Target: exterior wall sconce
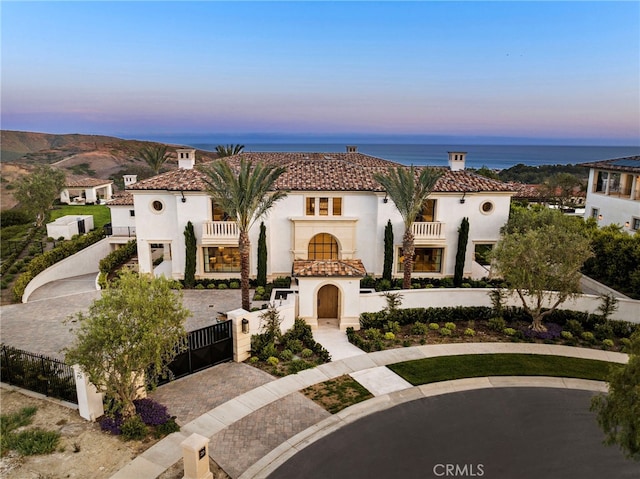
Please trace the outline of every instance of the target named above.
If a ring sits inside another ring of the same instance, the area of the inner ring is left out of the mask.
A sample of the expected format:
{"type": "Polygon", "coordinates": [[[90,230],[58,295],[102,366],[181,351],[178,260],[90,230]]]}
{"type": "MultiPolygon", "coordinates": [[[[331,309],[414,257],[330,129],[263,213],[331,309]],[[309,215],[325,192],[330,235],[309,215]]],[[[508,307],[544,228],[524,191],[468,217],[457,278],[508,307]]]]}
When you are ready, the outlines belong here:
{"type": "Polygon", "coordinates": [[[599,221],[603,219],[603,215],[601,213],[600,215],[599,213],[598,218],[599,221]]]}
{"type": "Polygon", "coordinates": [[[464,204],[466,202],[465,195],[466,197],[466,192],[463,192],[463,195],[461,199],[459,200],[460,204],[464,204]]]}
{"type": "Polygon", "coordinates": [[[181,199],[182,203],[186,203],[187,200],[184,194],[183,190],[180,191],[181,195],[181,199]]]}
{"type": "Polygon", "coordinates": [[[628,221],[626,222],[625,223],[625,228],[629,229],[628,228],[630,227],[630,222],[628,221]]]}
{"type": "Polygon", "coordinates": [[[245,318],[243,318],[241,323],[242,325],[242,331],[244,334],[248,334],[249,332],[249,321],[245,318]]]}

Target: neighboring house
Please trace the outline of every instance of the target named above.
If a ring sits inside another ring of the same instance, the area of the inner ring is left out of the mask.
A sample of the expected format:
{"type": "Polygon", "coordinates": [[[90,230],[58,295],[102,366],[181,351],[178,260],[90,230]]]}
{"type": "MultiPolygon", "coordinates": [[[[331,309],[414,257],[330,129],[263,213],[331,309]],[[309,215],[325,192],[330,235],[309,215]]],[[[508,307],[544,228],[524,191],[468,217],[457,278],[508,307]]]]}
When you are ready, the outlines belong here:
{"type": "Polygon", "coordinates": [[[102,203],[111,200],[113,193],[112,185],[114,181],[86,177],[68,176],[66,180],[65,186],[60,195],[60,199],[61,203],[73,205],[102,203]]]}
{"type": "Polygon", "coordinates": [[[614,224],[622,225],[624,230],[631,233],[640,230],[640,156],[621,158],[605,160],[579,164],[590,169],[585,208],[585,218],[592,217],[596,219],[599,226],[614,224]]]}
{"type": "MultiPolygon", "coordinates": [[[[237,164],[241,157],[253,162],[275,163],[286,167],[275,188],[289,190],[289,195],[275,206],[263,220],[267,228],[268,274],[271,278],[296,275],[293,262],[306,260],[327,261],[359,261],[339,268],[341,276],[356,270],[378,276],[382,274],[384,254],[384,227],[390,219],[394,230],[394,276],[402,277],[402,250],[403,221],[392,202],[372,176],[399,164],[359,153],[355,147],[349,147],[347,153],[245,153],[224,159],[237,164]]],[[[161,247],[165,263],[162,271],[170,270],[172,278],[183,279],[185,260],[184,229],[189,220],[194,225],[197,241],[196,276],[200,278],[219,278],[240,277],[237,227],[207,196],[203,174],[195,167],[195,150],[179,149],[179,169],[127,185],[126,190],[133,197],[110,202],[114,232],[121,228],[131,228],[133,218],[138,247],[138,259],[140,272],[153,272],[154,251],[161,247]]],[[[490,247],[498,241],[500,228],[508,219],[512,189],[506,184],[464,171],[465,153],[450,153],[450,168],[442,168],[443,174],[413,228],[416,247],[414,277],[453,277],[459,227],[464,216],[469,218],[470,230],[464,272],[470,276],[475,250],[490,247]]],[[[251,275],[256,274],[259,220],[251,230],[251,275]]],[[[300,262],[308,275],[309,264],[300,262]]]]}

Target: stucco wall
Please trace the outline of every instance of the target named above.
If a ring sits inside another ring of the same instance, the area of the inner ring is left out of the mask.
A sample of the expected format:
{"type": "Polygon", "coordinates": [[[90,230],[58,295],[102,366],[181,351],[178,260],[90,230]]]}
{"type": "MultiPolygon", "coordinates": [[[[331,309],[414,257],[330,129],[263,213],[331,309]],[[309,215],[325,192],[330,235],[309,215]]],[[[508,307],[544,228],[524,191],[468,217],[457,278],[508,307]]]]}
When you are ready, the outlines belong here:
{"type": "Polygon", "coordinates": [[[38,288],[52,281],[93,273],[98,273],[99,269],[99,261],[110,253],[111,247],[109,240],[106,238],[55,264],[45,270],[32,279],[27,286],[22,298],[22,302],[26,303],[30,295],[38,288]]]}

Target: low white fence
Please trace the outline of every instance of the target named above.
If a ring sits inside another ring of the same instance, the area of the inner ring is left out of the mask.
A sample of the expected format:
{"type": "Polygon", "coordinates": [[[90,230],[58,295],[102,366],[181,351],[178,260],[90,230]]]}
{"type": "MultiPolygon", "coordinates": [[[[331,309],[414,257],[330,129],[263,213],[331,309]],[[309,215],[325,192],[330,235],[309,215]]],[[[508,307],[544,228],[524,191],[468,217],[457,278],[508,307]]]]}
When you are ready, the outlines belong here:
{"type": "MultiPolygon", "coordinates": [[[[402,294],[401,308],[417,308],[469,306],[492,306],[489,294],[490,289],[472,288],[460,288],[456,289],[444,288],[404,290],[392,291],[402,294]]],[[[640,301],[628,299],[618,299],[618,309],[611,315],[611,319],[640,323],[640,301]]],[[[574,299],[570,299],[561,304],[558,309],[565,309],[592,313],[596,313],[601,301],[600,297],[595,295],[580,295],[574,299]]],[[[360,294],[360,312],[376,312],[386,308],[387,302],[383,293],[360,294]]],[[[506,306],[522,306],[521,299],[514,293],[506,299],[506,306]]],[[[551,307],[548,303],[544,307],[551,307]]]]}

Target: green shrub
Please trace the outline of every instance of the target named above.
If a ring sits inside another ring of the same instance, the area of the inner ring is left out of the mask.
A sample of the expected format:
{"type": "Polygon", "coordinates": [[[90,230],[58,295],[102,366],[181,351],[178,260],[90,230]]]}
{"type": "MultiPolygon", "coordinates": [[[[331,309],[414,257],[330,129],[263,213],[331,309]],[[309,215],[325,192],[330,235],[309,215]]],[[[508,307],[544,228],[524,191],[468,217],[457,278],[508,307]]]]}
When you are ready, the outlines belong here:
{"type": "Polygon", "coordinates": [[[593,333],[586,331],[588,332],[584,332],[580,335],[582,339],[586,341],[591,343],[595,342],[595,337],[593,333]]]}
{"type": "Polygon", "coordinates": [[[476,333],[474,329],[470,328],[466,328],[463,335],[473,337],[476,333]]]}
{"type": "Polygon", "coordinates": [[[579,320],[573,319],[569,319],[571,320],[567,320],[565,324],[563,329],[568,332],[569,332],[574,336],[578,336],[578,337],[582,334],[584,330],[582,325],[579,320]]]}
{"type": "Polygon", "coordinates": [[[505,328],[504,330],[503,328],[503,333],[508,336],[513,336],[516,334],[516,330],[513,328],[505,328]]]}
{"type": "Polygon", "coordinates": [[[445,324],[445,328],[450,329],[448,330],[455,331],[456,329],[456,325],[454,323],[450,322],[446,322],[445,324]]]}
{"type": "Polygon", "coordinates": [[[488,322],[488,328],[495,331],[504,331],[504,330],[506,326],[506,321],[501,317],[492,317],[488,322]]]}
{"type": "Polygon", "coordinates": [[[149,432],[148,428],[141,419],[138,415],[134,415],[123,422],[121,429],[121,434],[124,440],[142,440],[147,436],[149,432]]]}
{"type": "Polygon", "coordinates": [[[444,327],[439,329],[439,333],[443,336],[449,336],[453,333],[452,332],[450,329],[444,327]]]}
{"type": "Polygon", "coordinates": [[[304,347],[304,345],[302,341],[298,339],[289,339],[286,343],[285,345],[287,349],[288,349],[293,353],[299,353],[304,347]]]}
{"type": "Polygon", "coordinates": [[[293,359],[293,353],[292,351],[288,349],[284,349],[280,354],[280,359],[282,359],[284,361],[289,361],[293,359]]]}
{"type": "Polygon", "coordinates": [[[390,321],[392,320],[388,321],[387,322],[385,326],[385,331],[390,332],[396,334],[398,333],[402,330],[398,321],[390,321]]]}
{"type": "Polygon", "coordinates": [[[385,333],[384,338],[386,340],[394,340],[396,336],[395,335],[394,333],[389,331],[385,333]]]}
{"type": "Polygon", "coordinates": [[[260,359],[256,356],[252,356],[249,358],[249,362],[252,364],[254,364],[258,362],[259,360],[260,359]]]}
{"type": "Polygon", "coordinates": [[[620,341],[620,343],[622,347],[622,351],[627,353],[631,350],[631,346],[632,342],[631,339],[627,338],[621,338],[620,341]]]}
{"type": "Polygon", "coordinates": [[[229,288],[232,289],[240,289],[240,282],[236,281],[231,281],[229,285],[229,288]]]}
{"type": "Polygon", "coordinates": [[[573,334],[569,331],[562,330],[561,333],[562,338],[567,339],[565,340],[570,340],[574,339],[574,338],[573,334]]]}
{"type": "Polygon", "coordinates": [[[428,333],[428,329],[427,325],[421,322],[418,322],[414,323],[411,329],[411,333],[415,335],[424,335],[428,333]]]}
{"type": "Polygon", "coordinates": [[[383,279],[378,282],[378,284],[376,288],[377,291],[387,291],[391,290],[391,283],[388,279],[383,279]]]}
{"type": "Polygon", "coordinates": [[[439,325],[436,323],[430,323],[428,327],[429,327],[429,329],[433,330],[437,330],[439,329],[439,325]]]}
{"type": "Polygon", "coordinates": [[[180,431],[180,426],[176,423],[175,418],[172,417],[166,422],[162,424],[155,427],[154,436],[157,438],[161,438],[170,434],[176,432],[180,431]]]}
{"type": "Polygon", "coordinates": [[[612,326],[608,323],[600,323],[595,325],[594,330],[594,335],[596,339],[601,340],[607,339],[611,339],[615,337],[612,326]]]}
{"type": "Polygon", "coordinates": [[[199,290],[204,290],[205,288],[203,284],[200,283],[196,285],[194,289],[199,290]]]}
{"type": "Polygon", "coordinates": [[[273,282],[273,286],[276,288],[289,288],[291,285],[291,278],[289,277],[277,277],[273,282]]]}
{"type": "Polygon", "coordinates": [[[210,283],[207,285],[207,289],[216,289],[216,287],[215,283],[210,283]]]}
{"type": "Polygon", "coordinates": [[[277,366],[279,364],[279,360],[278,358],[274,356],[271,356],[267,358],[267,363],[268,363],[273,366],[277,366]]]}
{"type": "Polygon", "coordinates": [[[366,330],[365,331],[365,337],[370,340],[375,340],[381,338],[382,334],[381,333],[378,329],[374,328],[370,328],[366,330]]]}
{"type": "Polygon", "coordinates": [[[295,359],[288,363],[287,367],[288,371],[288,374],[294,374],[303,370],[308,369],[313,367],[314,365],[306,361],[299,359],[295,359]]]}
{"type": "Polygon", "coordinates": [[[308,348],[304,348],[300,353],[300,356],[303,358],[307,358],[312,356],[313,355],[313,351],[312,350],[308,348]]]}
{"type": "Polygon", "coordinates": [[[605,348],[608,349],[614,346],[614,344],[613,340],[609,339],[605,339],[601,341],[603,342],[602,343],[605,348]]]}
{"type": "Polygon", "coordinates": [[[220,290],[223,290],[228,288],[228,287],[225,283],[221,283],[216,287],[220,290]]]}

